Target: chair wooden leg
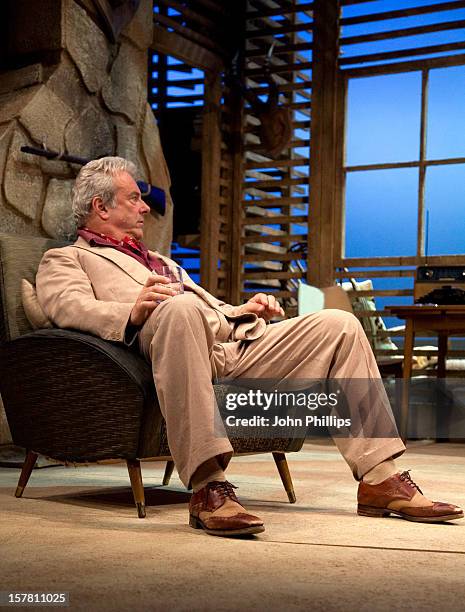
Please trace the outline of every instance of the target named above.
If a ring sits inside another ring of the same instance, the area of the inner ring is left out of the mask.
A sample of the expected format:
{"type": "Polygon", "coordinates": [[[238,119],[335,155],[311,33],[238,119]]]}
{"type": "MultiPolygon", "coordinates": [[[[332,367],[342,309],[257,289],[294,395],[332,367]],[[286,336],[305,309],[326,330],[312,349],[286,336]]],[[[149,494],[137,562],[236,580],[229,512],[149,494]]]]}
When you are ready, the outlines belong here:
{"type": "Polygon", "coordinates": [[[37,460],[38,454],[32,451],[27,451],[26,457],[24,462],[15,493],[15,497],[21,497],[37,460]]]}
{"type": "Polygon", "coordinates": [[[273,452],[272,454],[274,459],[280,476],[288,497],[290,503],[296,503],[296,498],[293,486],[292,480],[287,461],[286,456],[284,452],[273,452]]]}
{"type": "Polygon", "coordinates": [[[137,509],[139,518],[146,518],[144,491],[141,472],[140,461],[136,459],[129,459],[126,461],[127,465],[132,488],[133,494],[137,509]]]}
{"type": "Polygon", "coordinates": [[[163,478],[163,483],[162,481],[163,486],[165,486],[169,485],[170,479],[172,475],[175,466],[174,461],[170,460],[171,461],[167,461],[163,478]]]}

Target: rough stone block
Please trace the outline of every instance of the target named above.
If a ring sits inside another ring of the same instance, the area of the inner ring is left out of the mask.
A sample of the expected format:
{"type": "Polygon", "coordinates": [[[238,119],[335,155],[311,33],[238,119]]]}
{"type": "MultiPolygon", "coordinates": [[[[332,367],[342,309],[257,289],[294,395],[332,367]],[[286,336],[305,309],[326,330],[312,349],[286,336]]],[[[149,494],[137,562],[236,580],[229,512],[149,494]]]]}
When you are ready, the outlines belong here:
{"type": "Polygon", "coordinates": [[[89,102],[83,112],[72,120],[69,124],[66,130],[65,139],[66,150],[78,156],[91,159],[106,155],[113,155],[115,148],[113,127],[104,111],[98,105],[89,102]]]}
{"type": "MultiPolygon", "coordinates": [[[[116,149],[117,155],[131,161],[138,166],[138,170],[143,173],[144,168],[140,168],[140,159],[138,143],[139,143],[139,137],[137,128],[133,125],[129,125],[119,119],[116,123],[117,144],[116,149]]],[[[148,181],[148,175],[144,177],[148,181]]]]}
{"type": "Polygon", "coordinates": [[[153,0],[142,0],[135,16],[126,28],[122,31],[122,35],[127,37],[140,49],[146,51],[151,44],[153,37],[153,0]]]}
{"type": "Polygon", "coordinates": [[[37,63],[19,69],[6,72],[0,75],[0,94],[7,93],[23,88],[42,83],[44,79],[42,64],[37,63]]]}
{"type": "Polygon", "coordinates": [[[118,55],[113,64],[110,75],[102,89],[103,102],[111,112],[123,114],[132,123],[138,125],[143,115],[147,94],[147,58],[145,53],[135,48],[130,43],[122,42],[118,55]]]}
{"type": "Polygon", "coordinates": [[[0,96],[0,124],[8,122],[20,116],[20,115],[23,110],[35,96],[41,86],[34,86],[23,91],[15,92],[0,96]]]}
{"type": "Polygon", "coordinates": [[[53,178],[48,183],[44,206],[42,214],[42,226],[48,235],[56,239],[67,238],[75,232],[75,226],[72,215],[71,200],[72,194],[73,180],[62,180],[53,178]]]}
{"type": "Polygon", "coordinates": [[[171,181],[167,164],[163,152],[158,127],[150,105],[146,103],[146,110],[144,123],[142,133],[142,148],[150,173],[150,182],[155,185],[163,189],[168,190],[171,184],[171,181]]]}
{"type": "Polygon", "coordinates": [[[0,129],[0,185],[3,181],[4,169],[10,145],[11,139],[13,132],[13,125],[12,123],[1,127],[0,129]]]}
{"type": "Polygon", "coordinates": [[[63,146],[63,139],[65,127],[73,116],[72,108],[68,106],[46,86],[42,85],[29,103],[22,111],[20,117],[20,121],[30,134],[33,139],[39,143],[45,143],[48,148],[55,150],[61,150],[63,146]]]}
{"type": "Polygon", "coordinates": [[[85,10],[78,6],[74,0],[63,0],[64,45],[76,65],[85,85],[89,92],[94,93],[98,91],[107,78],[107,68],[110,56],[110,47],[104,34],[88,15],[85,10]]]}
{"type": "Polygon", "coordinates": [[[81,112],[87,104],[89,97],[87,90],[83,87],[83,83],[79,73],[76,67],[67,54],[63,54],[61,63],[55,69],[50,76],[47,82],[47,87],[70,108],[76,113],[81,112]]]}
{"type": "Polygon", "coordinates": [[[16,209],[20,213],[33,221],[36,217],[37,211],[41,204],[43,183],[43,179],[39,164],[37,159],[20,151],[21,146],[27,144],[32,144],[20,130],[16,129],[13,135],[9,150],[5,169],[4,180],[4,191],[6,199],[9,205],[16,209]]]}

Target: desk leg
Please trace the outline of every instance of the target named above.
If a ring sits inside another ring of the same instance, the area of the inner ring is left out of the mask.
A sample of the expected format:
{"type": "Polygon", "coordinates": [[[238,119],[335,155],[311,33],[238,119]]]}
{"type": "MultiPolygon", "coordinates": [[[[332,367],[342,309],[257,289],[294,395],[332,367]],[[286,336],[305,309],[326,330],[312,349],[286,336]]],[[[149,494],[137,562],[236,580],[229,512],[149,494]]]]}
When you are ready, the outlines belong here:
{"type": "Polygon", "coordinates": [[[407,436],[409,401],[409,388],[412,370],[412,359],[413,355],[414,333],[413,321],[407,318],[406,325],[404,347],[403,377],[402,386],[402,398],[401,409],[400,432],[401,437],[405,443],[407,436]]]}
{"type": "Polygon", "coordinates": [[[446,361],[448,338],[448,334],[441,331],[438,335],[438,357],[437,378],[446,378],[446,361]]]}
{"type": "Polygon", "coordinates": [[[446,363],[446,359],[448,347],[448,334],[444,332],[438,332],[438,355],[437,378],[436,405],[436,442],[448,442],[448,436],[447,432],[448,428],[448,423],[450,416],[449,411],[443,406],[445,394],[446,363]]]}

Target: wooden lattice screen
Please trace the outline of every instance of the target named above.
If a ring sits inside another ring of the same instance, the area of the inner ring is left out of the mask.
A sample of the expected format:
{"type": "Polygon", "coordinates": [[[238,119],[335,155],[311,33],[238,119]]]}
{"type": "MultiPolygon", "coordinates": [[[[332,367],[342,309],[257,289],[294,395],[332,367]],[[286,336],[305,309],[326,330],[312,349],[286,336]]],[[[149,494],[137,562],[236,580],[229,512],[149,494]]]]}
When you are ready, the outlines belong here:
{"type": "MultiPolygon", "coordinates": [[[[195,0],[191,2],[156,0],[154,50],[175,56],[187,66],[201,68],[204,72],[202,147],[202,206],[200,236],[200,267],[202,284],[215,294],[237,304],[258,290],[271,291],[285,302],[288,316],[295,314],[297,280],[301,279],[317,286],[326,286],[351,276],[359,280],[372,278],[379,310],[359,313],[360,317],[389,314],[384,305],[406,299],[411,302],[415,267],[425,263],[425,222],[424,189],[426,169],[432,165],[465,163],[463,158],[440,160],[426,158],[426,120],[429,71],[435,67],[465,65],[465,0],[425,4],[420,0],[399,0],[395,10],[382,11],[379,0],[195,0]],[[345,144],[348,84],[355,78],[420,71],[422,80],[421,125],[419,157],[403,163],[381,163],[358,167],[345,165],[345,144]],[[355,172],[395,167],[418,168],[418,207],[417,252],[405,257],[351,257],[344,255],[345,187],[347,177],[355,172]],[[280,102],[292,110],[292,137],[290,146],[275,159],[264,150],[258,136],[259,121],[240,91],[228,77],[236,52],[242,60],[239,69],[244,84],[265,99],[269,90],[265,72],[266,57],[274,42],[269,68],[280,90],[280,102]],[[449,37],[454,31],[463,34],[455,41],[449,37]]],[[[429,256],[429,263],[465,263],[464,255],[429,256]]]]}

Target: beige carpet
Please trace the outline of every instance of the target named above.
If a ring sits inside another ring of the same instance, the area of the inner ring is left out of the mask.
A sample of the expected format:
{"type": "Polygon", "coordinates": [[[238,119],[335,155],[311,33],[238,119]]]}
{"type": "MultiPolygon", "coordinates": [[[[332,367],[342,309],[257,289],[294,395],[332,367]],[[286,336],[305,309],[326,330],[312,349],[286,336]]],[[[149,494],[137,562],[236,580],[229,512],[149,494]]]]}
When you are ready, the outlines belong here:
{"type": "MultiPolygon", "coordinates": [[[[231,480],[240,487],[238,493],[249,509],[266,519],[266,531],[258,537],[240,540],[210,537],[187,526],[187,495],[175,476],[169,488],[159,488],[164,465],[144,462],[143,473],[146,487],[147,519],[137,519],[125,465],[47,468],[34,471],[22,500],[12,497],[19,470],[0,468],[0,503],[1,591],[69,591],[71,610],[273,610],[387,610],[465,610],[465,519],[452,524],[426,525],[411,523],[396,518],[374,519],[355,516],[356,483],[334,447],[326,443],[307,443],[303,451],[289,458],[298,503],[289,505],[270,455],[235,458],[228,473],[231,480]]],[[[399,464],[403,469],[412,468],[412,476],[431,497],[465,506],[465,445],[412,443],[399,464]]]]}

